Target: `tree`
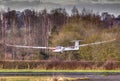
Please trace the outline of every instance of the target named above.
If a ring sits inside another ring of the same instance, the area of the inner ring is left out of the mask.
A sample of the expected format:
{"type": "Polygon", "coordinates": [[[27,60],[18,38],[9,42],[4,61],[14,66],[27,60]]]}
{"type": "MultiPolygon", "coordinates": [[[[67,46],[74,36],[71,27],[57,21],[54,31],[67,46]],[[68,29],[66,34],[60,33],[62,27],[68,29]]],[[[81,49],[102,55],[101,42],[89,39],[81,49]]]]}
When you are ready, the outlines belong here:
{"type": "Polygon", "coordinates": [[[77,8],[76,7],[75,5],[72,10],[72,15],[74,16],[79,15],[79,12],[77,8]]]}

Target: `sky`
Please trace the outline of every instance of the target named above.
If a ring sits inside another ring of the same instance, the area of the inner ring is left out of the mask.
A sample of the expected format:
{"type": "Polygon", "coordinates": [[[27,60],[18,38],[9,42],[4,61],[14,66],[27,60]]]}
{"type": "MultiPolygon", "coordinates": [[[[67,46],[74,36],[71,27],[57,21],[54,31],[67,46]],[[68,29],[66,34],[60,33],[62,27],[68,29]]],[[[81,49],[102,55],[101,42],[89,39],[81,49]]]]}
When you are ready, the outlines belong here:
{"type": "Polygon", "coordinates": [[[49,10],[62,7],[62,8],[66,8],[67,12],[70,13],[71,13],[71,8],[72,10],[73,6],[76,6],[80,12],[83,8],[85,8],[89,10],[94,10],[92,11],[96,13],[109,12],[110,14],[114,14],[116,16],[120,14],[120,0],[0,0],[0,10],[7,10],[8,7],[12,9],[14,9],[20,11],[24,10],[25,9],[30,9],[41,10],[45,8],[49,10]]]}

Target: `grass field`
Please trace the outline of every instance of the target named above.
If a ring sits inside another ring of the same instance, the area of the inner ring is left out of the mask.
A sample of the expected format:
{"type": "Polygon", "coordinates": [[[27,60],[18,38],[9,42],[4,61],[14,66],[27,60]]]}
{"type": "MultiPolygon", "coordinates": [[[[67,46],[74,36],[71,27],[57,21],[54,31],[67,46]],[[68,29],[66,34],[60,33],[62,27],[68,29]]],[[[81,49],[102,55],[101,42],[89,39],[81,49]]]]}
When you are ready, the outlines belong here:
{"type": "Polygon", "coordinates": [[[50,77],[34,77],[30,76],[30,77],[19,76],[15,77],[16,76],[12,77],[0,77],[0,81],[48,81],[52,78],[50,77]]]}
{"type": "Polygon", "coordinates": [[[38,70],[34,69],[1,69],[0,72],[120,72],[120,70],[40,70],[36,69],[38,70]]]}
{"type": "Polygon", "coordinates": [[[0,81],[72,81],[85,80],[89,80],[89,78],[88,77],[76,78],[67,77],[61,76],[53,77],[55,76],[49,77],[48,76],[42,77],[44,76],[40,77],[33,77],[35,76],[30,77],[18,76],[20,77],[16,76],[18,77],[13,76],[15,77],[0,77],[0,81]]]}

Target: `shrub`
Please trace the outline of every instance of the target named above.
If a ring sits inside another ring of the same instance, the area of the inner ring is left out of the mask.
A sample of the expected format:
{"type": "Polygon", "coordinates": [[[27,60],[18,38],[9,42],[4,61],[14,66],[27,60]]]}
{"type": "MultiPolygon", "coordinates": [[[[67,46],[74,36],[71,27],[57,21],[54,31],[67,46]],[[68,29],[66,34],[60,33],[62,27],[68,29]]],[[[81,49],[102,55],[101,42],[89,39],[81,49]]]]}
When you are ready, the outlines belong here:
{"type": "Polygon", "coordinates": [[[103,65],[103,68],[107,70],[111,70],[115,69],[116,65],[116,63],[111,60],[106,61],[103,65]]]}

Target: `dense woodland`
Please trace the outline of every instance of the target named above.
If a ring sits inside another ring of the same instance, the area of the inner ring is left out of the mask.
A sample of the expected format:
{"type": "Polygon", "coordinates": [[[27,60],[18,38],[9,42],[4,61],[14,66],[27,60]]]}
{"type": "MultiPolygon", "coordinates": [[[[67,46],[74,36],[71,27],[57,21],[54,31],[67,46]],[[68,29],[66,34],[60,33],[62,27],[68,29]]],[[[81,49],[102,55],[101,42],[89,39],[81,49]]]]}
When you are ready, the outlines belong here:
{"type": "Polygon", "coordinates": [[[0,60],[47,60],[51,59],[68,60],[75,60],[79,61],[83,60],[88,61],[95,61],[93,62],[100,61],[106,61],[111,60],[116,61],[120,61],[120,39],[119,41],[120,35],[119,37],[120,31],[120,16],[116,17],[106,12],[102,13],[102,15],[97,14],[95,13],[89,12],[85,9],[83,9],[80,13],[76,7],[72,7],[74,8],[71,11],[71,15],[68,14],[65,9],[59,8],[52,10],[48,13],[46,9],[39,11],[38,11],[27,9],[23,11],[19,12],[21,11],[10,10],[9,7],[7,12],[1,11],[0,14],[0,60]],[[41,46],[59,46],[59,45],[64,46],[75,45],[69,41],[76,40],[85,40],[80,43],[82,44],[86,43],[90,43],[98,41],[110,40],[114,38],[116,38],[119,40],[112,42],[103,44],[84,47],[81,47],[79,51],[75,51],[63,52],[62,54],[58,53],[54,53],[50,50],[32,49],[15,48],[11,47],[8,47],[4,44],[14,44],[20,45],[41,46]]]}

